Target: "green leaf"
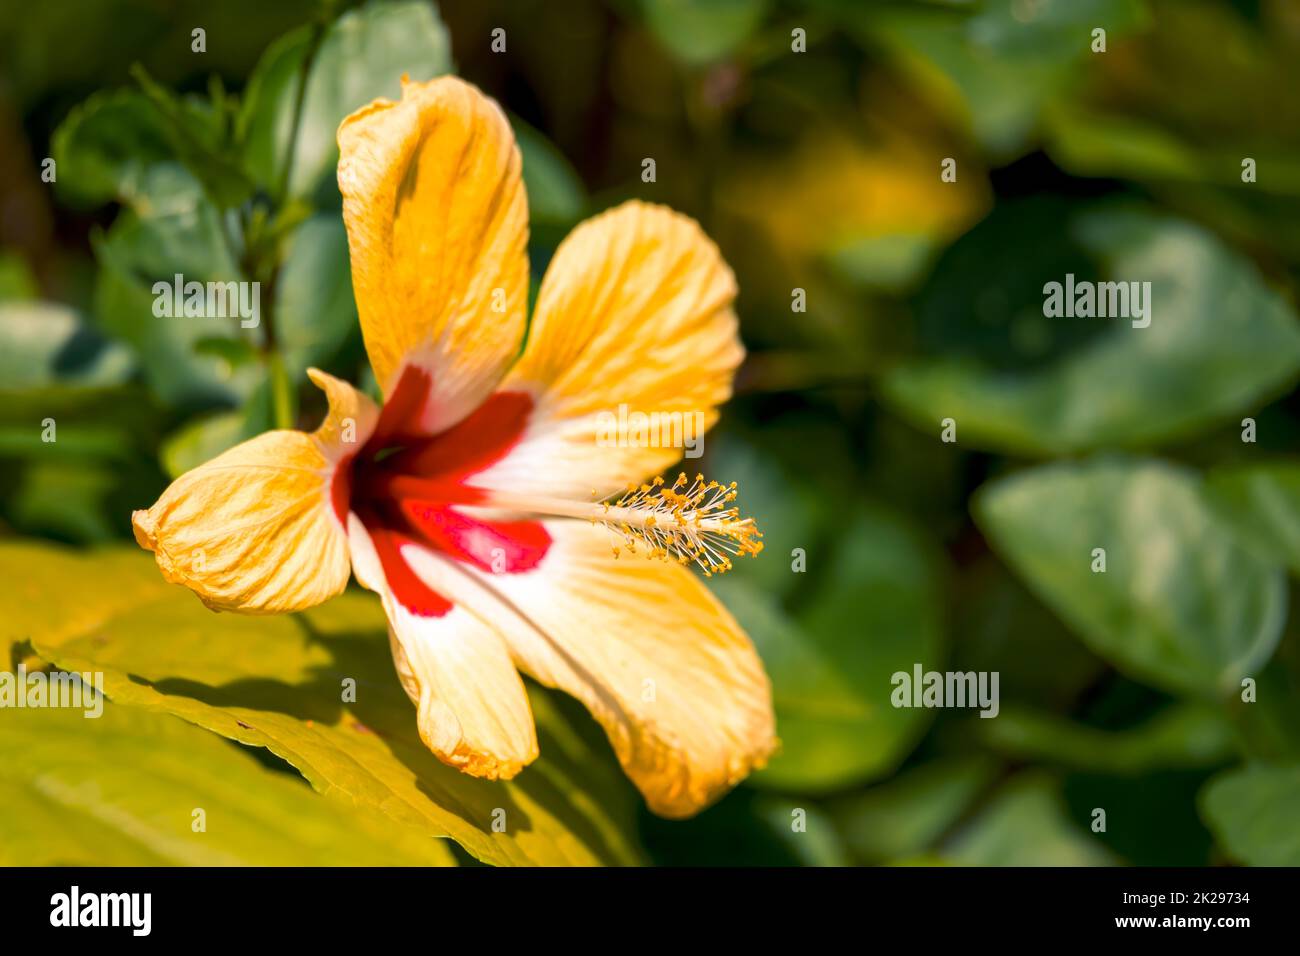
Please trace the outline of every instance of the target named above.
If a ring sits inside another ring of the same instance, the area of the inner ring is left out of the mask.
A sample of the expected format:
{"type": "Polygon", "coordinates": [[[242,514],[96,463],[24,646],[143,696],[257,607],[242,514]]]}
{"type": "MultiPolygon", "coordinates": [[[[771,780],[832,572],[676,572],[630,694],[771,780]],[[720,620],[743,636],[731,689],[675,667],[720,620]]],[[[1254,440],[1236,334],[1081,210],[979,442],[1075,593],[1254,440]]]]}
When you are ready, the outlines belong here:
{"type": "Polygon", "coordinates": [[[359,336],[359,325],[353,293],[346,233],[341,218],[334,213],[316,215],[302,224],[290,238],[283,267],[276,286],[275,323],[278,341],[287,369],[295,381],[303,381],[307,367],[328,364],[352,337],[359,336]]]}
{"type": "Polygon", "coordinates": [[[238,206],[253,193],[253,184],[233,155],[234,151],[225,99],[213,102],[194,96],[181,97],[154,81],[138,63],[130,71],[161,118],[161,127],[174,155],[202,184],[206,194],[215,205],[223,209],[238,206]]]}
{"type": "Polygon", "coordinates": [[[211,336],[197,339],[193,345],[194,354],[204,356],[211,356],[222,360],[232,369],[258,361],[261,357],[253,344],[246,339],[225,338],[218,336],[211,336]]]}
{"type": "Polygon", "coordinates": [[[9,252],[0,252],[0,302],[14,302],[35,300],[39,295],[39,287],[35,276],[27,262],[21,255],[9,252]]]}
{"type": "Polygon", "coordinates": [[[1254,765],[1226,773],[1212,780],[1201,793],[1199,801],[1202,816],[1225,851],[1234,859],[1253,866],[1300,866],[1300,833],[1295,824],[1300,815],[1300,766],[1274,766],[1254,765]]]}
{"type": "Polygon", "coordinates": [[[1214,502],[1247,542],[1276,560],[1286,563],[1295,574],[1300,575],[1300,462],[1278,461],[1265,464],[1229,466],[1211,471],[1206,482],[1214,502]]]}
{"type": "Polygon", "coordinates": [[[131,207],[120,214],[108,232],[94,243],[100,267],[95,286],[95,309],[101,326],[133,347],[150,388],[167,404],[230,402],[248,394],[261,380],[261,371],[253,367],[234,368],[223,356],[197,350],[198,343],[218,337],[247,342],[257,330],[242,328],[238,317],[155,316],[155,284],[164,283],[169,291],[179,274],[184,282],[231,282],[243,280],[231,245],[224,215],[209,202],[198,182],[178,165],[166,164],[150,168],[131,207]]]}
{"type": "Polygon", "coordinates": [[[1243,149],[1269,174],[1257,183],[1246,184],[1246,188],[1293,196],[1300,191],[1300,162],[1283,151],[1261,150],[1230,141],[1192,144],[1165,128],[1143,119],[1116,116],[1070,104],[1051,109],[1047,114],[1052,156],[1062,167],[1081,177],[1121,177],[1129,179],[1165,181],[1185,186],[1190,183],[1241,187],[1243,149]]]}
{"type": "Polygon", "coordinates": [[[839,834],[830,818],[818,807],[803,799],[782,797],[771,794],[763,794],[755,797],[751,810],[785,846],[789,853],[803,866],[828,867],[851,866],[852,862],[839,834]]]}
{"type": "Polygon", "coordinates": [[[872,864],[912,857],[926,850],[959,819],[980,793],[993,783],[998,770],[997,762],[981,755],[937,760],[905,771],[896,777],[861,793],[836,799],[827,809],[852,850],[863,862],[872,864]]]}
{"type": "Polygon", "coordinates": [[[1092,836],[1131,866],[1206,866],[1210,859],[1213,838],[1197,816],[1196,796],[1210,774],[1204,769],[1167,769],[1151,768],[1138,777],[1081,772],[1070,773],[1064,780],[1064,792],[1070,814],[1074,819],[1091,825],[1095,809],[1102,808],[1107,815],[1106,828],[1092,836]]]}
{"type": "Polygon", "coordinates": [[[710,431],[704,442],[708,455],[706,472],[728,483],[736,481],[739,491],[738,503],[744,514],[752,518],[762,533],[764,550],[756,560],[739,561],[730,577],[753,581],[767,594],[785,597],[807,579],[805,574],[793,570],[794,551],[801,548],[807,558],[827,537],[827,519],[820,507],[825,499],[802,475],[792,474],[768,453],[772,444],[780,442],[780,436],[768,436],[774,440],[762,446],[731,433],[716,435],[710,431]]]}
{"type": "Polygon", "coordinates": [[[418,838],[385,824],[385,820],[315,793],[298,778],[267,768],[247,750],[173,717],[108,703],[98,718],[84,716],[81,709],[13,710],[0,723],[0,793],[4,793],[6,812],[0,816],[0,864],[11,866],[75,865],[80,866],[164,865],[227,866],[454,866],[454,858],[444,841],[418,838]],[[194,831],[194,811],[203,810],[203,830],[194,831]]]}
{"type": "Polygon", "coordinates": [[[809,573],[816,585],[796,619],[786,616],[767,593],[734,574],[714,580],[716,591],[754,640],[771,678],[781,750],[752,780],[755,785],[811,793],[831,791],[893,770],[915,744],[931,714],[925,710],[893,707],[890,701],[892,675],[921,663],[927,670],[938,666],[944,653],[940,612],[942,602],[934,556],[906,525],[884,510],[865,508],[844,522],[842,544],[836,550],[809,554],[809,573]]]}
{"type": "Polygon", "coordinates": [[[0,380],[6,389],[26,389],[59,383],[71,386],[108,386],[120,384],[131,375],[133,364],[130,352],[120,344],[107,342],[86,324],[73,308],[57,303],[39,301],[0,303],[0,380]]]}
{"type": "MultiPolygon", "coordinates": [[[[967,447],[1033,455],[1068,453],[1106,446],[1132,446],[1172,440],[1225,420],[1243,408],[1258,404],[1290,385],[1300,368],[1300,324],[1288,303],[1266,285],[1252,265],[1199,227],[1143,213],[1106,209],[1082,217],[1074,225],[1076,238],[1101,261],[1107,280],[1151,282],[1150,326],[1140,328],[1123,318],[1057,319],[1062,323],[1104,323],[1106,330],[1052,363],[1025,370],[1000,370],[970,358],[943,356],[908,362],[884,376],[885,396],[920,427],[937,430],[944,417],[956,420],[958,441],[967,447]]],[[[1039,274],[1035,282],[1065,281],[1064,273],[1039,274]]]]}
{"type": "Polygon", "coordinates": [[[88,459],[104,459],[122,470],[138,460],[142,450],[148,447],[156,435],[159,413],[150,403],[142,388],[136,385],[71,387],[60,382],[51,385],[14,391],[0,389],[0,455],[49,461],[78,462],[88,459]],[[54,422],[53,441],[46,441],[46,418],[54,422]]]}
{"type": "Polygon", "coordinates": [[[108,517],[107,499],[115,484],[115,472],[101,463],[72,462],[64,460],[33,460],[21,471],[18,485],[5,505],[9,519],[26,533],[46,535],[80,543],[104,543],[115,535],[108,517]]]}
{"type": "Polygon", "coordinates": [[[580,218],[586,202],[585,190],[575,171],[564,155],[546,136],[518,117],[511,114],[510,119],[522,158],[522,175],[528,200],[530,224],[536,223],[570,225],[580,218]]]}
{"type": "Polygon", "coordinates": [[[953,615],[953,656],[948,669],[955,671],[998,672],[1001,699],[1053,710],[1069,710],[1106,670],[1106,664],[1078,641],[1051,610],[1033,596],[996,557],[988,553],[972,564],[964,566],[956,582],[956,605],[953,615]]]}
{"type": "Polygon", "coordinates": [[[1285,763],[1300,762],[1300,619],[1293,615],[1288,622],[1287,631],[1276,652],[1266,666],[1251,674],[1254,685],[1248,695],[1244,686],[1237,698],[1230,701],[1232,714],[1240,729],[1246,752],[1251,758],[1270,763],[1285,763]]]}
{"type": "Polygon", "coordinates": [[[73,109],[56,129],[51,140],[52,155],[56,162],[56,190],[64,201],[83,206],[96,206],[112,201],[128,202],[140,192],[148,167],[175,157],[158,110],[144,93],[132,89],[98,93],[73,109]]]}
{"type": "Polygon", "coordinates": [[[1033,6],[991,2],[972,4],[895,4],[889,5],[839,4],[850,27],[874,47],[884,43],[910,69],[918,86],[929,89],[936,100],[965,121],[981,146],[996,158],[1008,160],[1027,150],[1037,132],[1041,113],[1054,99],[1067,92],[1078,73],[1078,63],[1091,55],[1091,29],[1104,25],[1110,44],[1146,21],[1145,4],[1138,0],[1076,0],[1033,6]]]}
{"type": "Polygon", "coordinates": [[[240,411],[230,411],[192,420],[166,438],[160,450],[160,459],[168,475],[174,479],[195,467],[208,461],[242,441],[250,437],[246,414],[240,411]]]}
{"type": "Polygon", "coordinates": [[[1232,753],[1234,737],[1231,724],[1220,707],[1196,703],[1171,706],[1141,725],[1120,731],[1107,731],[1079,724],[1064,718],[1014,706],[1003,707],[997,719],[979,725],[985,740],[996,750],[1022,761],[1054,763],[1092,772],[1123,775],[1139,775],[1158,769],[1212,767],[1221,763],[1232,753]]]}
{"type": "Polygon", "coordinates": [[[282,179],[295,133],[296,101],[304,67],[313,49],[313,27],[303,26],[284,35],[268,46],[249,77],[236,123],[237,137],[242,145],[244,166],[259,185],[277,199],[281,199],[282,179]]]}
{"type": "Polygon", "coordinates": [[[730,56],[752,35],[766,14],[770,0],[641,0],[642,12],[647,24],[659,40],[675,57],[688,64],[705,64],[730,56]]]}
{"type": "Polygon", "coordinates": [[[1001,202],[983,219],[945,250],[917,299],[914,325],[918,352],[928,358],[969,359],[995,372],[1023,372],[1045,367],[1107,333],[1108,324],[1100,320],[1070,320],[1044,315],[1044,277],[1063,277],[1072,273],[1079,282],[1102,279],[1098,262],[1074,232],[1059,226],[1078,217],[1084,208],[1078,201],[1047,194],[1001,202]]]}
{"type": "Polygon", "coordinates": [[[931,266],[940,242],[936,237],[928,234],[903,232],[876,236],[867,236],[851,239],[828,250],[825,257],[830,268],[847,282],[870,288],[896,293],[907,292],[931,266]]]}
{"type": "Polygon", "coordinates": [[[1009,781],[976,817],[958,831],[944,846],[941,857],[950,863],[967,866],[1113,866],[1117,861],[1108,849],[1086,829],[1089,819],[1071,820],[1058,782],[1047,774],[1029,771],[1009,781]]]}
{"type": "Polygon", "coordinates": [[[287,196],[337,200],[335,173],[338,158],[336,132],[344,117],[377,98],[399,99],[402,74],[422,82],[452,71],[450,39],[432,4],[412,0],[370,4],[344,14],[325,31],[312,58],[295,133],[294,117],[298,108],[303,64],[313,52],[314,34],[306,28],[287,35],[269,48],[251,76],[239,121],[245,148],[245,165],[272,195],[281,199],[281,184],[287,184],[287,196]]]}
{"type": "Polygon", "coordinates": [[[739,787],[696,816],[683,820],[666,820],[644,812],[639,823],[645,845],[653,851],[654,865],[676,867],[721,866],[733,867],[808,866],[843,866],[851,863],[844,845],[831,820],[816,804],[805,797],[786,797],[739,787]]]}
{"type": "Polygon", "coordinates": [[[1244,99],[1257,89],[1290,88],[1300,74],[1286,44],[1272,42],[1266,18],[1253,16],[1234,4],[1161,4],[1159,28],[1134,36],[1123,60],[1142,65],[1137,70],[1117,60],[1101,59],[1089,74],[1081,95],[1056,105],[1047,115],[1048,149],[1055,161],[1074,176],[1151,181],[1186,191],[1189,183],[1220,185],[1234,189],[1233,201],[1242,203],[1250,193],[1264,193],[1274,205],[1283,196],[1300,196],[1300,162],[1296,159],[1295,113],[1240,108],[1244,99]],[[1242,159],[1255,158],[1261,173],[1256,183],[1242,183],[1242,159]],[[1189,113],[1187,99],[1178,91],[1193,82],[1206,91],[1189,113]],[[1228,63],[1219,53],[1225,49],[1250,49],[1253,55],[1228,63]]]}
{"type": "Polygon", "coordinates": [[[1172,465],[1149,461],[1104,459],[1083,463],[1064,463],[1032,469],[985,486],[977,493],[974,514],[992,545],[1039,597],[1062,617],[1090,648],[1130,676],[1173,691],[1210,695],[1226,694],[1272,654],[1286,617],[1287,597],[1282,569],[1244,549],[1211,507],[1196,475],[1172,465]],[[1096,548],[1105,548],[1106,571],[1093,573],[1096,548]]]}
{"type": "Polygon", "coordinates": [[[496,864],[588,864],[636,862],[639,854],[627,835],[631,810],[626,782],[610,765],[605,751],[594,752],[558,718],[545,695],[533,699],[542,757],[510,783],[474,779],[440,763],[419,741],[413,708],[395,677],[378,600],[351,592],[305,614],[255,617],[210,613],[185,589],[165,583],[148,555],[131,550],[102,551],[85,557],[47,547],[11,543],[0,546],[0,575],[12,583],[0,608],[0,645],[27,640],[41,658],[67,670],[104,672],[105,694],[116,703],[169,713],[244,743],[267,748],[301,771],[315,789],[415,834],[451,837],[479,859],[496,864]],[[356,703],[343,703],[343,681],[356,681],[356,703]],[[505,833],[494,832],[494,811],[504,810],[505,833]]]}

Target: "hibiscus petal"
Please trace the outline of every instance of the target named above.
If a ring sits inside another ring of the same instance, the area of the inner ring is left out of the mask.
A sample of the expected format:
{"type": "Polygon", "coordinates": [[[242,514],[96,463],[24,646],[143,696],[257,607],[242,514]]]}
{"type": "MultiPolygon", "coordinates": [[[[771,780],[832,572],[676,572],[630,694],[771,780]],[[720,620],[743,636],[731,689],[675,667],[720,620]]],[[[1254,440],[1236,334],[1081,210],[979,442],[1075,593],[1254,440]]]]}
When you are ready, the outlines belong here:
{"type": "Polygon", "coordinates": [[[378,100],[350,115],[339,128],[340,159],[338,177],[350,249],[353,285],[365,342],[377,380],[386,398],[395,390],[405,363],[428,372],[433,386],[419,424],[430,434],[454,424],[485,400],[517,353],[525,324],[528,291],[527,208],[519,155],[510,126],[498,106],[472,86],[451,76],[424,83],[403,82],[401,102],[378,100]]]}
{"type": "Polygon", "coordinates": [[[331,410],[318,432],[271,431],[243,443],[177,478],[151,508],[134,512],[132,518],[137,543],[152,552],[166,580],[191,588],[211,609],[258,613],[273,613],[311,608],[344,590],[350,565],[344,525],[335,499],[339,464],[362,445],[378,414],[370,399],[341,381],[313,370],[313,378],[327,393],[331,410]]]}
{"type": "Polygon", "coordinates": [[[700,439],[716,419],[718,406],[730,396],[735,369],[744,355],[731,305],[736,292],[734,277],[715,246],[691,219],[661,207],[632,201],[583,223],[560,245],[542,282],[524,353],[500,387],[534,395],[536,407],[520,446],[500,463],[472,480],[483,487],[509,488],[511,491],[587,497],[594,487],[602,496],[671,467],[682,456],[684,444],[700,439]],[[636,435],[609,434],[610,425],[624,414],[658,414],[661,427],[638,443],[636,435]]]}
{"type": "Polygon", "coordinates": [[[408,562],[413,553],[429,554],[421,545],[389,539],[386,529],[369,529],[353,514],[350,524],[353,566],[358,581],[381,596],[390,626],[390,644],[399,678],[417,709],[417,724],[422,741],[443,762],[475,776],[491,779],[509,779],[537,757],[538,749],[531,710],[521,678],[502,639],[475,616],[446,602],[423,584],[400,584],[392,578],[409,574],[408,562]],[[380,550],[389,552],[381,561],[380,550]]]}
{"type": "Polygon", "coordinates": [[[628,776],[637,784],[654,813],[681,818],[698,812],[763,763],[775,746],[770,686],[753,646],[731,616],[692,573],[681,565],[635,556],[614,560],[606,531],[582,522],[545,522],[553,543],[535,570],[493,575],[428,551],[412,553],[409,563],[422,579],[501,633],[519,667],[543,684],[559,688],[579,699],[603,726],[628,776]]]}

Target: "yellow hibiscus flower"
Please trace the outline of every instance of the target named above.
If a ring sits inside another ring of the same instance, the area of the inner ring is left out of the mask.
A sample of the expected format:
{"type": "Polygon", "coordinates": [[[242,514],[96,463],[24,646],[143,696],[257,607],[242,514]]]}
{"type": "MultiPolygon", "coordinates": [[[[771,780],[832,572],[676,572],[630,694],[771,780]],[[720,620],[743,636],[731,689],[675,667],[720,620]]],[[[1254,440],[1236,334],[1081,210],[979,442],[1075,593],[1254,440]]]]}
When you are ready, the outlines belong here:
{"type": "Polygon", "coordinates": [[[401,101],[378,100],[349,116],[339,128],[339,180],[355,293],[366,349],[385,399],[382,408],[344,382],[313,369],[310,377],[328,395],[329,413],[316,432],[272,431],[244,443],[178,478],[151,508],[133,514],[134,532],[168,580],[190,587],[210,608],[248,613],[289,612],[314,606],[343,591],[351,573],[384,601],[396,669],[417,710],[420,737],[440,760],[475,776],[509,779],[538,755],[534,723],[519,671],[578,698],[602,724],[622,765],[655,812],[672,818],[694,814],[763,763],[775,744],[770,685],[749,638],[684,563],[725,570],[732,555],[759,549],[753,522],[736,514],[733,488],[701,480],[638,484],[678,460],[679,447],[610,447],[597,436],[600,413],[619,406],[715,419],[743,355],[733,308],[735,277],[696,223],[665,208],[632,201],[586,221],[560,245],[545,276],[522,354],[528,291],[527,210],[519,152],[501,109],[472,86],[449,77],[403,85],[401,101]],[[619,560],[610,535],[636,552],[619,560]]]}

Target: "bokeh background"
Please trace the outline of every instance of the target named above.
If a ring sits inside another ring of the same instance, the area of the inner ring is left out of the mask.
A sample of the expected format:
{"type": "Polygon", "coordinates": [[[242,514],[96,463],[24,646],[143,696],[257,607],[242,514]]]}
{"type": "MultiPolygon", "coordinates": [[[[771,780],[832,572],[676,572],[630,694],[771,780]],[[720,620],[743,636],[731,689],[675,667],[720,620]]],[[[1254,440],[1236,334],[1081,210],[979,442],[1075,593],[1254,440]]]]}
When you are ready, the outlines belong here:
{"type": "Polygon", "coordinates": [[[0,13],[0,575],[3,665],[106,671],[111,703],[101,722],[50,712],[0,711],[0,863],[652,862],[676,864],[1300,864],[1300,636],[1289,608],[1300,561],[1300,332],[1295,309],[1300,243],[1300,5],[1288,0],[535,0],[371,3],[49,0],[0,13]],[[334,128],[345,113],[398,85],[451,70],[479,85],[507,109],[523,150],[535,284],[559,241],[582,218],[632,196],[664,203],[698,218],[736,272],[747,360],[721,422],[705,443],[705,473],[741,485],[741,503],[765,528],[765,554],[711,583],[754,636],[773,680],[782,754],[718,805],[686,823],[652,818],[611,764],[607,745],[579,707],[535,689],[544,758],[512,785],[467,785],[422,752],[370,598],[352,594],[297,620],[231,619],[166,586],[132,545],[129,518],[175,476],[243,438],[277,426],[315,427],[323,405],[303,373],[312,364],[373,388],[357,328],[334,171],[334,128]],[[190,280],[259,279],[273,321],[248,331],[229,320],[154,319],[150,286],[180,271],[190,280]],[[1153,322],[1043,316],[1043,284],[1066,277],[1152,282],[1153,322]],[[998,672],[1000,713],[891,707],[891,674],[913,669],[998,672]],[[339,707],[338,675],[361,675],[361,700],[339,707]],[[452,833],[462,847],[425,849],[410,832],[452,833]],[[496,807],[515,823],[501,836],[491,826],[496,807]],[[214,821],[206,833],[191,826],[198,806],[214,821]]]}

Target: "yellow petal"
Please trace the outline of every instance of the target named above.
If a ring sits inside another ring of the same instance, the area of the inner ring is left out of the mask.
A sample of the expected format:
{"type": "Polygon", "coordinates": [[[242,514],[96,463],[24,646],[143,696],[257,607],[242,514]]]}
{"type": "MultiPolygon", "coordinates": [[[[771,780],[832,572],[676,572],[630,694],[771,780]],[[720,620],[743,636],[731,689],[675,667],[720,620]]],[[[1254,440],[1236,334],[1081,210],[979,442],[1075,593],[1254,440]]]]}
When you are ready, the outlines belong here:
{"type": "Polygon", "coordinates": [[[561,688],[580,700],[603,726],[620,761],[655,813],[669,817],[688,817],[711,803],[766,760],[775,745],[770,685],[752,644],[730,615],[694,575],[682,566],[636,555],[614,560],[607,532],[581,521],[546,522],[553,543],[536,570],[514,574],[491,574],[432,555],[419,569],[430,585],[499,631],[521,669],[545,685],[561,688]]]}
{"type": "Polygon", "coordinates": [[[736,291],[734,277],[718,250],[693,220],[662,207],[633,201],[580,224],[559,247],[542,282],[525,351],[501,387],[532,393],[538,406],[523,442],[503,462],[473,481],[481,486],[549,494],[588,496],[593,487],[605,494],[671,467],[687,451],[697,458],[704,431],[716,421],[717,407],[730,396],[734,372],[744,355],[732,306],[736,291]],[[658,426],[641,439],[618,422],[640,414],[658,426]]]}
{"type": "MultiPolygon", "coordinates": [[[[390,625],[390,644],[400,681],[417,709],[417,724],[422,741],[441,761],[472,775],[494,780],[511,778],[538,756],[534,724],[524,685],[501,638],[467,611],[453,606],[438,616],[422,616],[411,612],[396,599],[386,580],[370,533],[354,515],[349,523],[353,563],[358,582],[380,594],[390,625]]],[[[409,543],[400,547],[404,559],[413,570],[431,558],[425,548],[409,543]]]]}
{"type": "Polygon", "coordinates": [[[191,588],[210,608],[262,614],[299,610],[321,603],[344,589],[350,566],[344,525],[333,495],[337,464],[365,441],[378,413],[369,399],[346,384],[313,370],[313,379],[326,390],[331,403],[329,415],[315,435],[294,431],[272,431],[245,442],[177,478],[151,508],[132,513],[136,542],[153,553],[166,580],[191,588]]]}
{"type": "Polygon", "coordinates": [[[330,407],[326,418],[314,434],[327,456],[334,460],[354,455],[371,435],[378,419],[379,409],[369,397],[350,384],[312,367],[307,373],[312,382],[325,392],[330,407]]]}
{"type": "Polygon", "coordinates": [[[353,285],[367,351],[384,396],[392,394],[405,361],[430,371],[433,385],[424,424],[433,433],[453,424],[486,399],[517,352],[525,324],[528,291],[527,208],[518,150],[508,123],[498,106],[475,88],[452,76],[425,83],[404,82],[400,103],[380,99],[347,117],[337,133],[341,152],[338,174],[350,250],[353,285]]]}

